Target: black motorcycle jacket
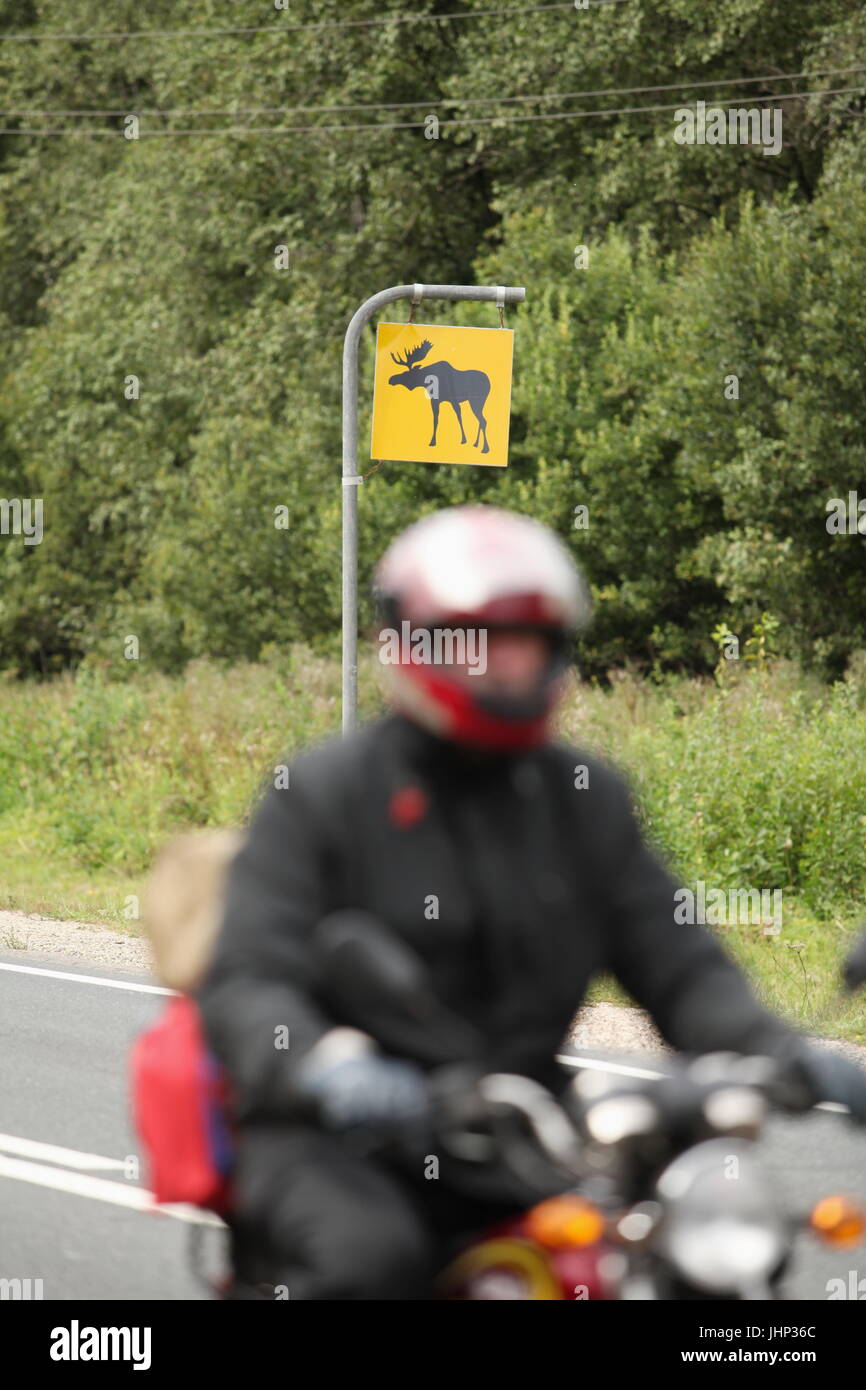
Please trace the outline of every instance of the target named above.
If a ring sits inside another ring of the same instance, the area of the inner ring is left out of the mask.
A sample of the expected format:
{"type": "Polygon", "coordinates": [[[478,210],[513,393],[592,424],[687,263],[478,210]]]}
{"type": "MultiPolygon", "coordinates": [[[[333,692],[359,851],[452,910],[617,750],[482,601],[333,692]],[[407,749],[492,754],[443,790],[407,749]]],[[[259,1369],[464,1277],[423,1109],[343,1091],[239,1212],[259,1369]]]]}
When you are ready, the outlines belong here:
{"type": "MultiPolygon", "coordinates": [[[[686,1052],[721,1050],[772,1055],[791,1045],[793,1031],[759,1005],[744,977],[707,928],[675,921],[677,884],[642,838],[624,779],[602,761],[558,742],[516,755],[469,754],[390,714],[349,737],[306,752],[289,765],[288,786],[271,786],[257,808],[246,843],[229,870],[225,910],[210,969],[197,994],[208,1042],[229,1073],[243,1112],[278,1117],[290,1111],[293,1068],[311,1045],[335,1025],[359,1022],[334,1009],[313,963],[310,938],[319,920],[339,908],[364,909],[401,937],[422,957],[437,999],[475,1026],[484,1041],[476,1061],[487,1070],[517,1071],[550,1085],[557,1070],[553,1058],[594,974],[608,970],[650,1014],[667,1043],[686,1052]],[[275,1042],[288,1029],[288,1049],[275,1042]]],[[[412,1055],[412,1043],[395,1045],[393,1036],[376,1038],[388,1051],[412,1055]]]]}

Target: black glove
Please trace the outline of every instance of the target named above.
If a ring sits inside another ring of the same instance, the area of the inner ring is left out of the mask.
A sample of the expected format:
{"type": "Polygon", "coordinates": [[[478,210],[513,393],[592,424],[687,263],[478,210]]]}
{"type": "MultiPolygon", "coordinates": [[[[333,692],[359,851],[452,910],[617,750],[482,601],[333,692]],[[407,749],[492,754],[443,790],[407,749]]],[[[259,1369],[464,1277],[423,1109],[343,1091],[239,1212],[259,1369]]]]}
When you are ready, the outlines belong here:
{"type": "Polygon", "coordinates": [[[806,1109],[821,1101],[846,1105],[853,1123],[866,1125],[866,1070],[839,1053],[802,1042],[783,1068],[784,1097],[791,1109],[806,1109]]]}

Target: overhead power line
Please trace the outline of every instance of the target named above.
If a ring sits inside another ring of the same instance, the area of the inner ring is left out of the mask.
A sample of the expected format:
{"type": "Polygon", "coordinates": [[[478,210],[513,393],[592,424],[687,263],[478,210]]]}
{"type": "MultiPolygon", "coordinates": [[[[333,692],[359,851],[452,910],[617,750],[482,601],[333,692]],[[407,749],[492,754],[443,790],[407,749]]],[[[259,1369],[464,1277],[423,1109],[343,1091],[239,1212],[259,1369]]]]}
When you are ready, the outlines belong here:
{"type": "MultiPolygon", "coordinates": [[[[425,129],[427,122],[365,122],[357,124],[320,124],[304,126],[290,126],[186,128],[178,130],[141,131],[137,139],[150,139],[180,137],[328,132],[351,132],[425,129]]],[[[569,111],[520,116],[471,117],[439,120],[439,127],[497,124],[508,125],[541,121],[608,117],[660,112],[683,109],[682,103],[643,105],[626,108],[608,108],[592,111],[569,111]]],[[[0,135],[42,136],[47,135],[86,135],[122,138],[122,132],[104,128],[65,127],[60,129],[36,131],[0,128],[0,135]]],[[[783,101],[846,94],[866,94],[866,86],[815,91],[775,94],[753,97],[754,102],[783,101]]],[[[732,106],[741,101],[740,96],[719,101],[719,106],[732,106]]]]}
{"type": "MultiPolygon", "coordinates": [[[[682,103],[642,105],[637,107],[576,112],[570,111],[518,116],[503,116],[452,118],[439,121],[439,128],[470,125],[486,125],[500,123],[508,125],[543,121],[597,118],[637,114],[643,112],[654,113],[682,109],[682,103]]],[[[235,127],[204,131],[200,127],[181,131],[158,131],[146,133],[142,138],[155,139],[178,135],[191,135],[263,133],[310,133],[318,130],[352,132],[375,130],[424,129],[427,122],[378,122],[347,125],[340,124],[280,127],[235,127]]],[[[752,98],[757,102],[790,100],[799,97],[812,97],[866,92],[866,87],[772,95],[752,98]]],[[[718,105],[727,106],[736,104],[741,98],[734,97],[721,101],[718,105]]]]}
{"type": "MultiPolygon", "coordinates": [[[[138,140],[185,137],[241,136],[250,135],[328,132],[352,132],[426,129],[426,122],[367,122],[353,125],[335,124],[301,126],[221,127],[139,132],[138,140]]],[[[683,109],[683,102],[596,110],[541,113],[532,115],[452,118],[439,121],[439,127],[500,124],[507,125],[543,121],[587,119],[660,112],[683,109]]],[[[68,135],[100,136],[115,139],[123,138],[123,132],[104,128],[67,127],[53,130],[32,130],[0,129],[0,135],[34,137],[68,135]]],[[[847,88],[772,94],[752,97],[753,102],[777,102],[849,94],[866,95],[866,87],[847,88]]],[[[718,106],[733,106],[740,102],[740,96],[719,100],[718,106]]]]}
{"type": "MultiPolygon", "coordinates": [[[[269,35],[275,38],[285,33],[343,30],[384,26],[390,24],[443,23],[577,9],[573,0],[532,6],[503,7],[477,11],[454,12],[442,15],[412,14],[353,20],[290,24],[277,20],[270,25],[182,29],[162,29],[76,33],[28,32],[0,34],[0,42],[105,41],[151,38],[158,39],[185,38],[210,39],[229,36],[269,35]]],[[[588,5],[601,8],[627,2],[629,0],[587,0],[588,5]]]]}
{"type": "Polygon", "coordinates": [[[26,108],[0,108],[0,116],[123,116],[136,113],[139,117],[189,115],[207,116],[226,115],[261,115],[293,112],[316,113],[348,111],[384,111],[417,107],[427,109],[448,105],[464,107],[483,105],[524,103],[657,93],[694,88],[725,87],[800,79],[847,75],[866,71],[866,65],[852,67],[723,79],[688,80],[652,86],[599,89],[557,93],[525,94],[501,97],[464,98],[460,97],[437,97],[428,101],[418,100],[384,103],[353,103],[259,107],[201,108],[197,107],[145,108],[80,108],[45,110],[26,108]]]}

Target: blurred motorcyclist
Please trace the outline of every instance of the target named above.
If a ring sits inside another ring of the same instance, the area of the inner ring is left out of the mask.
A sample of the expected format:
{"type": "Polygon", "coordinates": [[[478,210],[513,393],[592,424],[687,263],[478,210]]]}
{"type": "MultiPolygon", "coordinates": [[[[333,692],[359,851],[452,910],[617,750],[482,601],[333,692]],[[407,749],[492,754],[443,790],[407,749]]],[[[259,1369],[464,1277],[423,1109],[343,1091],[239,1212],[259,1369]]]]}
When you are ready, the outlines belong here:
{"type": "Polygon", "coordinates": [[[212,967],[198,995],[208,1039],[234,1081],[240,1127],[237,1231],[294,1299],[426,1297],[446,1239],[505,1213],[508,1203],[464,1188],[459,1168],[440,1157],[438,1177],[430,1180],[423,1140],[413,1161],[360,1150],[352,1136],[385,1121],[422,1122],[432,1058],[422,1039],[366,1028],[329,998],[312,962],[311,933],[325,917],[341,909],[365,913],[405,939],[423,959],[436,997],[478,1030],[483,1041],[472,1061],[480,1070],[518,1072],[554,1087],[562,1084],[554,1055],[595,973],[609,971],[651,1015],[666,1041],[686,1052],[801,1053],[813,1070],[815,1098],[843,1100],[866,1119],[866,1077],[844,1059],[811,1052],[804,1040],[759,1005],[741,973],[705,928],[674,920],[676,883],[642,839],[624,780],[601,760],[552,740],[550,726],[590,604],[585,585],[563,544],[536,521],[491,507],[469,505],[430,515],[401,534],[381,560],[375,582],[382,619],[380,654],[390,680],[393,712],[349,737],[305,753],[264,797],[229,875],[227,905],[212,967]],[[318,1119],[298,1119],[298,1096],[316,1100],[318,1119]],[[288,1028],[289,1048],[274,1046],[277,1033],[288,1028]]]}

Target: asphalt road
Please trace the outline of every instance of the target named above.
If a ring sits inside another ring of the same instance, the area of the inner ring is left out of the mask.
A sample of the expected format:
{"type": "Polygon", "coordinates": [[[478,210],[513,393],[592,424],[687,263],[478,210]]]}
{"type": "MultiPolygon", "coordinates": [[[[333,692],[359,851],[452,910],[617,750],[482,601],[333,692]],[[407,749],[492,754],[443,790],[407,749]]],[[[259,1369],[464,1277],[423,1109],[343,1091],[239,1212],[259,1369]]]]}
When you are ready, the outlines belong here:
{"type": "MultiPolygon", "coordinates": [[[[125,1204],[148,1203],[142,1180],[128,1176],[127,1159],[138,1152],[128,1113],[126,1073],[129,1047],[136,1035],[158,1016],[165,1002],[162,992],[140,992],[153,984],[145,975],[101,971],[13,952],[0,956],[0,1278],[41,1279],[44,1299],[190,1300],[210,1296],[191,1271],[187,1250],[194,1229],[203,1237],[206,1262],[214,1272],[220,1267],[222,1232],[181,1219],[195,1213],[168,1216],[125,1204]]],[[[866,1136],[835,1115],[816,1112],[808,1117],[773,1121],[761,1151],[787,1206],[804,1209],[827,1191],[845,1191],[866,1202],[866,1136]]],[[[866,1248],[849,1252],[828,1251],[804,1235],[785,1292],[788,1298],[826,1300],[828,1279],[866,1278],[866,1248]]],[[[580,1055],[660,1071],[665,1063],[647,1053],[626,1055],[583,1050],[580,1055]]]]}
{"type": "MultiPolygon", "coordinates": [[[[210,1296],[191,1272],[187,1251],[192,1226],[183,1220],[118,1205],[128,1189],[143,1189],[143,1182],[125,1178],[124,1160],[138,1151],[129,1116],[126,1079],[128,1050],[135,1036],[159,1016],[165,996],[64,979],[54,973],[70,969],[61,961],[40,960],[28,954],[25,963],[53,972],[44,976],[0,969],[0,1132],[0,1277],[42,1279],[44,1299],[201,1299],[210,1296]],[[9,1152],[9,1139],[21,1139],[71,1150],[78,1154],[115,1161],[116,1168],[71,1167],[76,1155],[25,1157],[9,1152]],[[61,1183],[67,1173],[84,1187],[109,1181],[118,1190],[95,1188],[116,1201],[36,1184],[34,1176],[61,1183]],[[24,1163],[26,1176],[6,1176],[6,1167],[24,1163]]],[[[151,983],[147,976],[93,970],[73,965],[69,973],[144,986],[151,983]]],[[[205,1228],[204,1237],[218,1259],[221,1232],[205,1228]]],[[[21,953],[0,954],[0,965],[22,965],[21,953]]]]}

